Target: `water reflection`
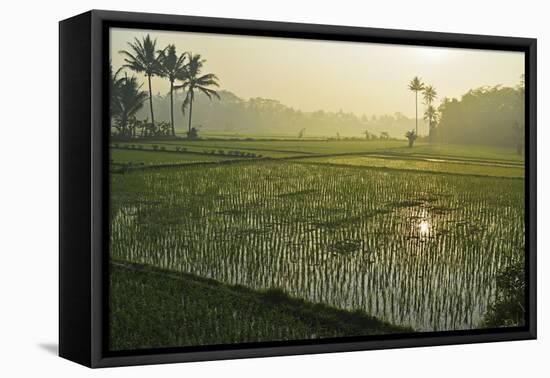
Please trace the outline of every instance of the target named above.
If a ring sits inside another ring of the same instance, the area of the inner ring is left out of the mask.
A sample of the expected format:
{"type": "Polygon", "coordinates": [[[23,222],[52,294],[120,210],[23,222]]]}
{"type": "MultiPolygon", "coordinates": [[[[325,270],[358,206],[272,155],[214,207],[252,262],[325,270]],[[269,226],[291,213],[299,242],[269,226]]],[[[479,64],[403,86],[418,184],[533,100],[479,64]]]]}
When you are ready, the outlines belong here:
{"type": "Polygon", "coordinates": [[[422,220],[419,225],[419,228],[420,236],[425,237],[429,236],[430,230],[430,225],[428,221],[426,220],[422,220]]]}
{"type": "Polygon", "coordinates": [[[138,195],[114,197],[111,230],[111,253],[115,258],[149,264],[172,270],[185,272],[255,289],[280,288],[292,296],[349,310],[359,309],[395,324],[410,326],[419,331],[470,329],[478,326],[487,307],[494,297],[494,278],[497,271],[519,257],[516,246],[524,243],[523,183],[516,180],[498,181],[494,191],[485,191],[488,179],[433,175],[389,175],[379,172],[308,166],[266,164],[261,170],[254,166],[198,170],[165,171],[136,177],[128,175],[115,176],[115,185],[135,187],[138,177],[143,188],[138,195]]]}

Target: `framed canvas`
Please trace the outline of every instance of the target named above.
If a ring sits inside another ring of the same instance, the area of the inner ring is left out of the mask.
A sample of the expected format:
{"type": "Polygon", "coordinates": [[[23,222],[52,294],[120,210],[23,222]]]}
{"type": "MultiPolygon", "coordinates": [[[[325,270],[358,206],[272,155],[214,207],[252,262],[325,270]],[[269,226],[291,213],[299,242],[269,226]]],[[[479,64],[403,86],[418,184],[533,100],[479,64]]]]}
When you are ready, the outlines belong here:
{"type": "Polygon", "coordinates": [[[59,355],[90,367],[145,364],[531,339],[536,338],[536,39],[101,11],[95,10],[60,22],[60,198],[59,355]]]}

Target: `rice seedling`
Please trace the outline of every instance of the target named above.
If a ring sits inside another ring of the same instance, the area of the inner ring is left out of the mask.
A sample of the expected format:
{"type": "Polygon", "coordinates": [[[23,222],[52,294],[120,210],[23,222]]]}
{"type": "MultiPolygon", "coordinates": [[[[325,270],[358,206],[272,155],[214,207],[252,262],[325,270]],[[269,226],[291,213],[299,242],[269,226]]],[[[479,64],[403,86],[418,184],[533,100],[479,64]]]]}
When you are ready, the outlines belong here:
{"type": "Polygon", "coordinates": [[[524,239],[524,180],[518,179],[449,175],[294,163],[290,161],[258,161],[253,163],[206,167],[192,167],[111,175],[111,254],[113,261],[131,262],[208,278],[230,285],[241,285],[254,290],[280,289],[290,296],[344,310],[362,312],[399,326],[411,327],[418,331],[458,330],[481,327],[483,316],[495,296],[495,279],[497,272],[522,258],[524,239]]]}

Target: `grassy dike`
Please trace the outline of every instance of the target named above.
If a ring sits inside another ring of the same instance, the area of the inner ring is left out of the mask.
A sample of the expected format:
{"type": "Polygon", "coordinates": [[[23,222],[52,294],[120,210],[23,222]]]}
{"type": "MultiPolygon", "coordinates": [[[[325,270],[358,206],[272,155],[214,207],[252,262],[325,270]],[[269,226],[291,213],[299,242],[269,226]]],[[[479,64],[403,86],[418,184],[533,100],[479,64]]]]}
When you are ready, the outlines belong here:
{"type": "Polygon", "coordinates": [[[398,327],[369,316],[362,312],[348,312],[323,305],[310,303],[287,295],[279,289],[256,291],[240,286],[231,286],[212,280],[186,274],[168,272],[146,266],[113,262],[111,266],[110,285],[110,350],[118,350],[223,344],[336,337],[411,332],[410,328],[398,327]]]}

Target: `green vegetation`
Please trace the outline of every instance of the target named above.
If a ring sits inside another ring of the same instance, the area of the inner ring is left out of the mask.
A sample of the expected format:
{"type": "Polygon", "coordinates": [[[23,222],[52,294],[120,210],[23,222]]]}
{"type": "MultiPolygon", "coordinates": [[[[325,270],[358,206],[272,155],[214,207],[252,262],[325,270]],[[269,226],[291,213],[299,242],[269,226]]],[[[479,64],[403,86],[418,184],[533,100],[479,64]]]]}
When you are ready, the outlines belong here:
{"type": "Polygon", "coordinates": [[[220,99],[219,93],[210,87],[219,87],[218,78],[212,73],[206,74],[202,74],[202,68],[206,60],[201,57],[201,55],[188,53],[189,58],[189,62],[182,71],[182,75],[177,78],[183,81],[181,85],[174,87],[177,89],[182,89],[187,92],[181,108],[184,114],[187,107],[189,108],[188,139],[197,139],[197,130],[193,131],[191,124],[192,116],[192,108],[195,97],[195,93],[201,93],[208,97],[209,101],[213,97],[220,99]]]}
{"type": "Polygon", "coordinates": [[[447,161],[439,159],[423,159],[419,158],[413,159],[402,159],[389,156],[381,157],[372,157],[368,156],[344,156],[313,158],[302,159],[303,162],[368,167],[398,169],[431,172],[435,172],[447,174],[454,174],[520,178],[524,178],[524,167],[502,166],[492,164],[486,164],[464,161],[459,162],[455,161],[447,161]]]}
{"type": "Polygon", "coordinates": [[[155,126],[155,122],[152,98],[153,96],[151,81],[151,77],[160,73],[160,65],[158,59],[156,47],[156,40],[152,40],[148,34],[141,41],[136,38],[133,42],[128,42],[128,46],[130,47],[130,51],[121,51],[119,52],[125,56],[125,64],[123,67],[131,70],[137,73],[144,73],[146,76],[148,81],[148,85],[150,112],[152,125],[155,126]]]}
{"type": "Polygon", "coordinates": [[[176,136],[174,118],[174,86],[175,80],[184,76],[186,67],[185,62],[186,58],[186,54],[177,55],[175,45],[169,45],[163,50],[159,52],[159,71],[161,75],[169,80],[170,84],[170,88],[169,92],[170,98],[170,116],[171,134],[174,138],[176,136]]]}
{"type": "Polygon", "coordinates": [[[294,297],[342,309],[359,310],[397,325],[410,326],[416,330],[472,329],[479,326],[495,287],[495,272],[521,256],[524,239],[523,180],[364,169],[293,163],[285,160],[206,168],[200,167],[141,172],[112,176],[112,210],[111,251],[113,258],[212,278],[227,284],[238,284],[254,289],[277,287],[294,297]]]}
{"type": "Polygon", "coordinates": [[[523,79],[516,88],[498,86],[492,87],[484,87],[472,90],[462,96],[461,100],[445,98],[439,108],[441,119],[438,134],[438,141],[448,143],[471,144],[479,144],[513,148],[518,155],[522,155],[525,138],[524,131],[525,127],[524,122],[525,107],[524,84],[523,79]]]}
{"type": "Polygon", "coordinates": [[[110,326],[112,350],[209,345],[252,342],[292,340],[411,332],[409,328],[397,327],[373,318],[359,311],[348,312],[290,297],[281,290],[274,288],[256,291],[240,286],[227,285],[211,280],[187,274],[177,274],[143,266],[115,263],[111,268],[111,316],[110,326]]]}
{"type": "Polygon", "coordinates": [[[237,159],[239,158],[234,156],[200,154],[188,153],[159,152],[151,151],[129,150],[113,149],[111,152],[111,164],[115,165],[131,163],[136,166],[143,165],[161,165],[166,164],[170,165],[177,164],[186,164],[208,162],[216,162],[237,159]]]}
{"type": "Polygon", "coordinates": [[[508,266],[500,271],[496,278],[496,284],[497,288],[494,303],[490,305],[484,319],[484,326],[489,328],[522,326],[525,325],[525,299],[526,279],[524,263],[521,259],[520,261],[508,266]]]}
{"type": "MultiPolygon", "coordinates": [[[[111,125],[110,162],[110,248],[111,264],[110,309],[110,346],[113,350],[309,339],[422,331],[440,331],[524,325],[524,256],[525,232],[524,83],[514,88],[488,87],[468,91],[460,100],[444,98],[437,104],[441,81],[437,81],[438,90],[415,76],[407,88],[414,93],[415,118],[398,113],[378,116],[339,111],[302,111],[262,97],[243,99],[226,89],[220,89],[217,74],[207,72],[206,60],[198,53],[184,52],[173,43],[157,50],[157,40],[147,35],[128,44],[128,50],[119,51],[122,67],[110,70],[111,125]],[[154,95],[151,78],[156,86],[165,85],[167,93],[154,95]],[[146,79],[148,90],[143,89],[136,73],[146,79]]],[[[345,88],[321,89],[322,77],[314,89],[338,98],[347,94],[345,88]]],[[[308,85],[307,80],[286,83],[289,89],[308,85]]],[[[250,80],[239,64],[239,80],[250,80]]],[[[405,95],[407,82],[398,89],[405,95]]],[[[348,105],[335,100],[334,106],[348,105]]]]}

